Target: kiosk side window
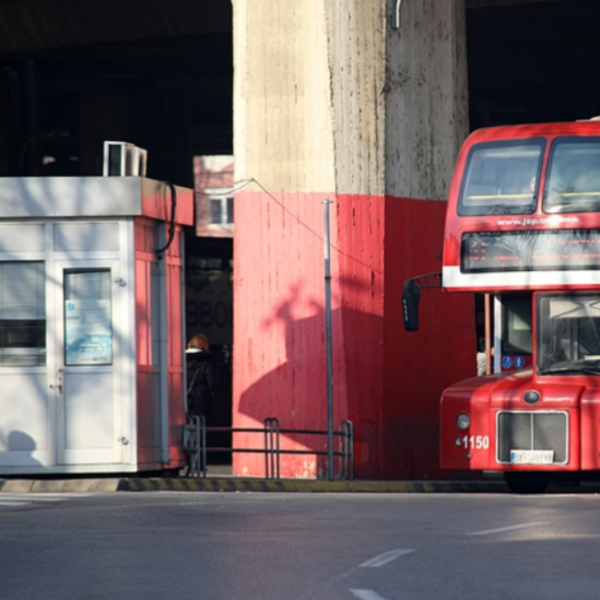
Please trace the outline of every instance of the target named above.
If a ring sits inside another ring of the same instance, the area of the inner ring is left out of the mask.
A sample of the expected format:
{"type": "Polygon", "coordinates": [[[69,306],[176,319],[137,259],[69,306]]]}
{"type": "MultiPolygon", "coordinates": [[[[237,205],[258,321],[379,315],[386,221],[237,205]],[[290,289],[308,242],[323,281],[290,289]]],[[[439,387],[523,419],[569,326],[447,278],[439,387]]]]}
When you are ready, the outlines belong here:
{"type": "Polygon", "coordinates": [[[40,366],[46,364],[46,310],[45,287],[45,269],[44,262],[18,261],[20,262],[0,262],[0,366],[40,366]]]}

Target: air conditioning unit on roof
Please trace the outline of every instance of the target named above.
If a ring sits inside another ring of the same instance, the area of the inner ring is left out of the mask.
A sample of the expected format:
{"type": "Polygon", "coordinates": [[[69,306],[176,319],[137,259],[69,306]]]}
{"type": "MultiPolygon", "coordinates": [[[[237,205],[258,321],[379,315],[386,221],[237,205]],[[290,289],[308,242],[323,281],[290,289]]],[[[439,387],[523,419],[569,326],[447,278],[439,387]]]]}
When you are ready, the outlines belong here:
{"type": "Polygon", "coordinates": [[[130,143],[114,141],[104,141],[103,166],[103,176],[137,176],[142,177],[146,176],[147,162],[147,151],[130,143]]]}

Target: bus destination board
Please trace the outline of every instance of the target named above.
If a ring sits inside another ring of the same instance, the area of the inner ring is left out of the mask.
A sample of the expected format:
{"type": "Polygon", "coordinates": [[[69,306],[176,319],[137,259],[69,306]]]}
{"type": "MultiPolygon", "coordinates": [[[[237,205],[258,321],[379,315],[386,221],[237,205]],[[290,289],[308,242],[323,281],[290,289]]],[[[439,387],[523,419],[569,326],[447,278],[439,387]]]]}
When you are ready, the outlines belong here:
{"type": "Polygon", "coordinates": [[[466,273],[514,271],[577,270],[600,270],[600,230],[574,230],[513,231],[509,232],[480,232],[463,234],[461,248],[461,272],[466,273]]]}

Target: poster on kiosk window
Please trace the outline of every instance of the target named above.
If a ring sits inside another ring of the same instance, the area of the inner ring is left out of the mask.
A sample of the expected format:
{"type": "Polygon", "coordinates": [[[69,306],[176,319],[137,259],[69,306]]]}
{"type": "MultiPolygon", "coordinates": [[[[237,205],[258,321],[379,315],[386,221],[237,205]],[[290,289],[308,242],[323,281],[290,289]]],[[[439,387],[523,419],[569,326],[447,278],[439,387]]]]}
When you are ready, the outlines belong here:
{"type": "Polygon", "coordinates": [[[112,331],[110,313],[110,300],[88,299],[84,300],[68,300],[65,304],[65,365],[104,365],[112,363],[112,331]]]}

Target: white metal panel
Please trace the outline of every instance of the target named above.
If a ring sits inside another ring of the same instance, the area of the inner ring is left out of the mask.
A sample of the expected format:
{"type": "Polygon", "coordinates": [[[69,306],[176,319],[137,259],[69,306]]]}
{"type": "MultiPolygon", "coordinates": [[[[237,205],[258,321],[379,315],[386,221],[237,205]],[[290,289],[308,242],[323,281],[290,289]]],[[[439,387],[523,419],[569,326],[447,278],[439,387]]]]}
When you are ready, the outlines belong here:
{"type": "Polygon", "coordinates": [[[48,424],[49,402],[46,381],[46,369],[38,367],[26,369],[20,368],[3,368],[0,372],[2,379],[2,393],[0,393],[0,466],[8,465],[35,466],[49,464],[49,443],[48,424]]]}
{"type": "Polygon", "coordinates": [[[114,458],[114,449],[116,437],[115,426],[113,415],[113,397],[114,391],[112,367],[104,372],[99,372],[102,368],[80,369],[76,371],[72,370],[65,374],[64,382],[65,410],[65,432],[64,447],[67,454],[69,450],[80,450],[103,451],[96,454],[94,462],[111,462],[114,458]]]}
{"type": "Polygon", "coordinates": [[[83,217],[137,215],[141,214],[141,177],[24,177],[22,178],[0,178],[0,218],[83,217]]]}
{"type": "MultiPolygon", "coordinates": [[[[167,221],[171,218],[171,206],[169,186],[161,182],[141,177],[24,177],[22,178],[0,178],[0,219],[55,218],[81,218],[139,216],[144,215],[167,221]]],[[[176,187],[177,199],[176,222],[189,225],[193,225],[193,189],[176,187]]]]}
{"type": "Polygon", "coordinates": [[[113,320],[113,326],[118,337],[120,360],[115,366],[115,370],[119,383],[122,400],[120,405],[121,433],[130,442],[122,445],[122,463],[135,463],[137,459],[137,427],[136,342],[135,259],[134,224],[133,219],[119,221],[119,265],[120,279],[119,283],[121,298],[120,307],[115,306],[113,320]]]}
{"type": "Polygon", "coordinates": [[[35,252],[43,252],[44,248],[44,225],[40,223],[33,224],[29,223],[13,223],[9,224],[0,224],[0,253],[10,252],[11,253],[18,252],[22,253],[35,252]]]}
{"type": "Polygon", "coordinates": [[[95,223],[93,222],[72,222],[68,223],[57,223],[54,227],[54,250],[58,252],[71,251],[106,251],[110,250],[115,251],[119,251],[119,227],[118,222],[95,223]]]}

